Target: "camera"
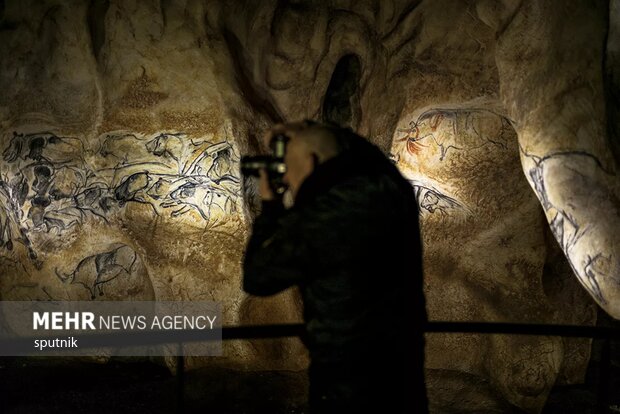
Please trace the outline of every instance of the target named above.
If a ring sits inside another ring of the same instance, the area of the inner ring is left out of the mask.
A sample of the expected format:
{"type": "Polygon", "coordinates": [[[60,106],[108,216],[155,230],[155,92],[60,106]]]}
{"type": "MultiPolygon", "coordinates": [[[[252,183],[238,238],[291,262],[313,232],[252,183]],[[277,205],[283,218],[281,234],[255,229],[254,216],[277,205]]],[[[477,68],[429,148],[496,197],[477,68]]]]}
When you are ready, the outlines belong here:
{"type": "Polygon", "coordinates": [[[279,134],[274,136],[270,142],[270,148],[272,151],[273,155],[246,156],[242,157],[240,165],[241,173],[245,176],[259,176],[259,172],[262,168],[266,171],[272,191],[276,194],[281,195],[286,191],[286,187],[283,181],[283,177],[286,171],[286,166],[284,162],[284,158],[286,150],[286,145],[289,139],[286,135],[279,134]]]}

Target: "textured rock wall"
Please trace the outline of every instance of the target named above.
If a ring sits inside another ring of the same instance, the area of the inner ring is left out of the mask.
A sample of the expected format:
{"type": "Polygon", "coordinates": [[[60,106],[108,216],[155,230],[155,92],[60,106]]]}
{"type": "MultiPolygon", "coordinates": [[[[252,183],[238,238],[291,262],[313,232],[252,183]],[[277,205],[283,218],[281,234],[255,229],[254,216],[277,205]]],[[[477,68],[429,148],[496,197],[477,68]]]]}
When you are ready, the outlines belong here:
{"type": "MultiPolygon", "coordinates": [[[[253,110],[229,84],[233,79],[228,69],[215,66],[220,57],[207,46],[203,5],[170,4],[166,10],[157,2],[7,2],[3,11],[1,88],[2,168],[2,265],[1,292],[4,300],[21,298],[83,300],[147,299],[168,300],[217,300],[223,304],[226,325],[299,319],[296,301],[271,299],[267,308],[242,294],[240,287],[240,261],[247,229],[238,166],[239,155],[248,151],[247,135],[248,121],[226,114],[226,101],[250,118],[253,110]]],[[[270,345],[227,344],[228,363],[258,367],[303,367],[303,363],[280,357],[290,348],[300,352],[302,346],[293,340],[270,345]]]]}
{"type": "MultiPolygon", "coordinates": [[[[351,125],[387,152],[411,182],[422,212],[427,305],[431,319],[593,324],[596,308],[578,279],[597,300],[613,304],[618,295],[605,282],[598,299],[590,281],[605,281],[604,265],[613,266],[617,236],[598,239],[604,261],[581,272],[578,241],[591,216],[567,210],[561,189],[568,188],[564,162],[545,164],[551,151],[590,154],[575,160],[581,182],[597,191],[601,211],[593,225],[617,230],[617,189],[609,192],[616,143],[606,140],[605,108],[604,80],[616,88],[617,46],[609,36],[608,78],[603,79],[605,29],[609,20],[607,2],[497,1],[267,1],[48,1],[38,2],[4,1],[0,19],[0,128],[2,149],[0,200],[0,295],[1,299],[133,299],[216,300],[223,303],[226,324],[298,321],[300,305],[293,291],[267,299],[249,298],[240,291],[240,261],[256,199],[252,187],[244,188],[238,172],[239,155],[263,151],[256,137],[273,122],[314,117],[351,125]],[[596,159],[607,175],[593,170],[586,159],[596,159]]],[[[553,385],[581,381],[589,355],[589,341],[557,338],[434,334],[428,336],[427,361],[429,394],[435,412],[504,412],[514,407],[537,413],[553,385]]],[[[304,368],[306,355],[297,340],[225,344],[225,358],[207,362],[250,368],[304,368]]],[[[617,1],[611,2],[612,30],[617,24],[617,1]]],[[[582,213],[591,206],[577,203],[582,213]]]]}

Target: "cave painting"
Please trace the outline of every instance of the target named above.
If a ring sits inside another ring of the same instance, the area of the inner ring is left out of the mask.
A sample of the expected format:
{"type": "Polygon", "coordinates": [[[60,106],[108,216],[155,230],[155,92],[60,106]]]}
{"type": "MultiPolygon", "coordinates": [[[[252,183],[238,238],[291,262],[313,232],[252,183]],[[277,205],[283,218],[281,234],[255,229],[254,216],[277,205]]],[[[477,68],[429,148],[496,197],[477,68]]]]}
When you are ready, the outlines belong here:
{"type": "MultiPolygon", "coordinates": [[[[69,272],[65,274],[60,269],[55,269],[56,276],[64,284],[75,285],[84,288],[91,300],[97,299],[108,300],[119,299],[126,300],[147,299],[154,300],[151,283],[141,265],[139,256],[131,247],[122,244],[107,251],[85,257],[69,272]]],[[[74,296],[83,297],[85,292],[81,292],[74,296]]]]}
{"type": "Polygon", "coordinates": [[[163,215],[163,210],[168,209],[170,217],[177,217],[192,211],[196,212],[206,223],[210,223],[213,216],[212,212],[217,210],[225,214],[233,214],[236,210],[240,192],[240,180],[233,167],[238,161],[230,144],[226,142],[212,143],[208,141],[191,139],[184,134],[160,134],[150,140],[139,138],[134,134],[106,134],[99,155],[118,160],[113,168],[112,179],[115,184],[114,195],[121,205],[130,202],[144,203],[151,207],[155,216],[163,215]]]}
{"type": "Polygon", "coordinates": [[[474,154],[473,161],[488,154],[494,154],[496,150],[503,151],[507,150],[509,141],[515,139],[513,129],[506,118],[490,110],[475,107],[458,109],[432,108],[424,111],[413,120],[409,121],[407,126],[396,130],[390,155],[393,160],[409,180],[413,187],[422,213],[437,213],[441,215],[459,212],[463,214],[471,214],[477,200],[469,199],[466,203],[463,198],[454,194],[460,191],[453,181],[444,178],[459,169],[464,158],[474,154]]]}
{"type": "Polygon", "coordinates": [[[443,171],[456,168],[462,156],[459,152],[472,151],[492,153],[494,145],[501,150],[506,150],[509,139],[514,139],[514,132],[507,119],[489,110],[480,108],[460,109],[442,109],[432,108],[421,113],[404,128],[398,128],[395,135],[391,157],[405,173],[414,188],[422,213],[432,213],[447,214],[453,210],[464,212],[472,211],[466,204],[456,198],[453,190],[449,189],[438,180],[433,179],[433,169],[428,169],[431,165],[436,166],[436,171],[441,175],[443,171]],[[415,164],[423,168],[423,172],[416,171],[415,164]],[[449,158],[455,152],[456,160],[449,158]],[[440,164],[445,164],[444,169],[440,164]]]}
{"type": "MultiPolygon", "coordinates": [[[[522,321],[526,309],[531,321],[554,323],[576,323],[571,315],[553,314],[548,311],[558,305],[558,297],[572,295],[577,287],[571,283],[551,288],[547,279],[559,275],[536,278],[545,263],[545,241],[539,204],[522,171],[517,134],[506,114],[477,105],[462,103],[459,107],[437,106],[413,110],[402,117],[394,135],[391,158],[412,185],[420,207],[422,232],[425,249],[425,276],[427,304],[430,318],[437,320],[487,320],[522,321]]],[[[432,335],[427,338],[427,362],[429,390],[432,400],[442,394],[434,386],[449,380],[467,393],[489,396],[494,391],[478,382],[480,378],[489,378],[500,387],[509,404],[533,410],[543,404],[547,391],[557,379],[585,367],[588,341],[563,343],[561,338],[459,335],[432,335]],[[471,349],[485,350],[472,354],[471,349]]],[[[571,304],[584,315],[593,315],[589,303],[582,294],[571,304]]],[[[496,410],[511,410],[497,399],[496,410]]],[[[442,401],[448,406],[451,398],[442,401]]]]}
{"type": "MultiPolygon", "coordinates": [[[[421,1],[293,2],[217,1],[201,2],[104,2],[100,10],[79,1],[69,7],[52,2],[7,2],[3,8],[0,53],[9,57],[0,68],[0,152],[0,293],[3,298],[67,298],[67,292],[91,301],[114,294],[113,284],[131,277],[126,261],[134,252],[150,278],[157,300],[215,300],[223,302],[225,324],[295,322],[295,295],[266,299],[248,298],[240,292],[240,261],[247,222],[240,190],[248,202],[257,189],[241,184],[236,165],[240,154],[265,152],[257,136],[275,122],[332,116],[346,123],[388,152],[412,185],[420,206],[424,245],[425,288],[430,319],[438,320],[475,320],[594,325],[596,318],[595,298],[608,313],[618,317],[618,216],[617,143],[607,137],[605,114],[612,105],[605,91],[618,92],[618,2],[567,0],[562,10],[541,0],[442,2],[421,1]],[[121,246],[124,253],[97,271],[97,260],[121,246]],[[242,225],[227,229],[234,219],[242,225]]],[[[432,412],[541,412],[552,386],[582,383],[590,353],[588,340],[532,337],[433,334],[428,336],[427,357],[428,383],[432,412]]],[[[224,344],[228,363],[242,361],[244,369],[303,369],[303,353],[276,340],[246,347],[230,342],[224,344]]]]}
{"type": "Polygon", "coordinates": [[[414,155],[418,153],[423,149],[433,145],[439,149],[439,161],[443,161],[450,149],[458,150],[478,148],[488,144],[494,144],[506,148],[511,128],[509,121],[504,117],[485,109],[473,108],[467,110],[461,109],[431,109],[419,115],[417,119],[410,122],[407,128],[397,129],[405,136],[396,138],[396,142],[405,141],[408,152],[414,155]],[[499,131],[484,131],[490,127],[499,131]],[[489,119],[495,122],[488,122],[489,119]]]}
{"type": "Polygon", "coordinates": [[[619,208],[614,202],[614,194],[605,192],[600,186],[586,187],[588,182],[592,180],[592,173],[613,179],[614,173],[606,168],[596,156],[587,151],[560,151],[541,156],[531,153],[520,146],[520,152],[523,159],[528,177],[548,217],[552,232],[569,259],[570,265],[582,284],[598,303],[614,309],[618,307],[616,292],[608,289],[605,293],[601,288],[601,284],[620,286],[620,265],[618,251],[614,248],[620,241],[620,237],[607,235],[599,231],[601,224],[588,218],[587,209],[604,209],[608,215],[619,208]],[[561,186],[566,182],[570,182],[578,191],[571,194],[562,191],[561,186]]]}
{"type": "Polygon", "coordinates": [[[14,132],[12,137],[2,152],[5,165],[0,183],[0,244],[5,252],[13,249],[15,243],[19,242],[29,249],[29,256],[39,267],[38,255],[30,240],[32,233],[48,233],[61,234],[89,219],[108,223],[111,216],[131,203],[149,205],[154,219],[165,214],[173,218],[193,214],[194,220],[202,221],[204,227],[213,226],[223,218],[236,212],[240,197],[240,181],[234,168],[239,159],[228,142],[213,143],[204,139],[191,138],[181,133],[162,133],[150,138],[139,134],[120,132],[102,134],[96,155],[107,166],[94,168],[85,157],[84,144],[77,138],[61,137],[49,132],[25,134],[14,132]]]}

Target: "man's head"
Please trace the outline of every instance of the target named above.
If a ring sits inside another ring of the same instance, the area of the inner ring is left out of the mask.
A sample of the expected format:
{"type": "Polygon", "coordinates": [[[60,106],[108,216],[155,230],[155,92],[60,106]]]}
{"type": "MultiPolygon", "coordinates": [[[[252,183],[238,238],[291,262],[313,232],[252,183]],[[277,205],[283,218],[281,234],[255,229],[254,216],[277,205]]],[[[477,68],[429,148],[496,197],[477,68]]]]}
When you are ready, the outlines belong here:
{"type": "Polygon", "coordinates": [[[302,121],[293,123],[276,125],[269,133],[265,139],[269,140],[277,134],[283,134],[290,138],[287,144],[284,161],[287,169],[283,179],[294,199],[302,183],[314,170],[316,166],[339,154],[340,148],[336,128],[311,121],[302,121]]]}

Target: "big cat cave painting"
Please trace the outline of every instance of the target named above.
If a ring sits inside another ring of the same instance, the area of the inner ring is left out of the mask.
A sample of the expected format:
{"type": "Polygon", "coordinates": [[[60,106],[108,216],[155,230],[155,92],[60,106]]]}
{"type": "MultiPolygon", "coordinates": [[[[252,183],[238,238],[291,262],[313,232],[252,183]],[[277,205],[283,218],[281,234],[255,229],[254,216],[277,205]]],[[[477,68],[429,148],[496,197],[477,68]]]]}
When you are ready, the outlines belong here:
{"type": "MultiPolygon", "coordinates": [[[[112,0],[30,1],[2,0],[0,4],[0,297],[4,301],[210,301],[221,302],[224,326],[302,322],[302,305],[296,289],[263,299],[243,293],[241,261],[252,221],[261,208],[255,183],[242,177],[239,166],[241,156],[268,153],[260,138],[273,124],[310,118],[348,126],[377,145],[409,181],[419,205],[424,257],[424,289],[429,320],[506,322],[593,326],[602,318],[615,326],[620,318],[620,123],[620,1],[616,0],[363,0],[353,1],[197,0],[173,1],[112,0]]],[[[593,352],[592,339],[537,336],[432,333],[426,336],[426,380],[431,412],[544,412],[555,389],[584,383],[593,352]]],[[[306,370],[308,355],[297,337],[255,341],[223,341],[223,357],[187,359],[188,369],[232,369],[250,372],[306,370]]]]}

